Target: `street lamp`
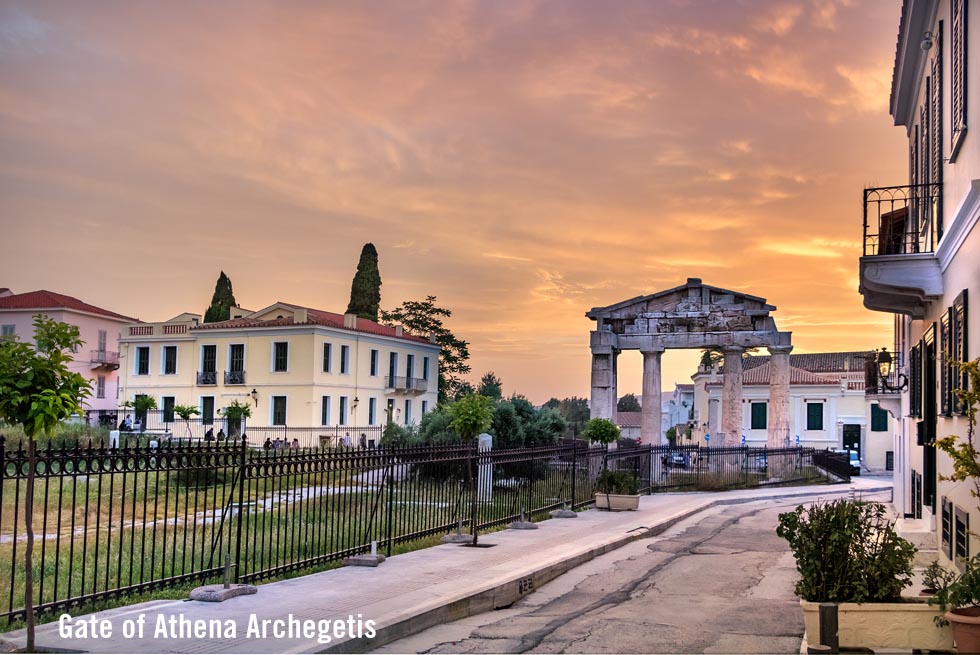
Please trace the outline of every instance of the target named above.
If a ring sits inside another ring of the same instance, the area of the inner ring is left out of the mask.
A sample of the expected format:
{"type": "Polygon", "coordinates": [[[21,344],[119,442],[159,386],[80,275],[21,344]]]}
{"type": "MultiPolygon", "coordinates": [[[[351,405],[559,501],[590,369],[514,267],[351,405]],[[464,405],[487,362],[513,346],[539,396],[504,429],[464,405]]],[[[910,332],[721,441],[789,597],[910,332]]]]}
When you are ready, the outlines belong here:
{"type": "Polygon", "coordinates": [[[889,383],[889,378],[892,372],[893,364],[893,359],[891,354],[883,347],[877,355],[877,362],[879,374],[879,379],[882,389],[889,391],[903,391],[908,385],[908,377],[900,373],[897,376],[897,385],[894,386],[889,383]]]}
{"type": "Polygon", "coordinates": [[[249,395],[255,404],[256,408],[257,407],[258,397],[258,393],[257,391],[254,387],[249,394],[249,395]]]}

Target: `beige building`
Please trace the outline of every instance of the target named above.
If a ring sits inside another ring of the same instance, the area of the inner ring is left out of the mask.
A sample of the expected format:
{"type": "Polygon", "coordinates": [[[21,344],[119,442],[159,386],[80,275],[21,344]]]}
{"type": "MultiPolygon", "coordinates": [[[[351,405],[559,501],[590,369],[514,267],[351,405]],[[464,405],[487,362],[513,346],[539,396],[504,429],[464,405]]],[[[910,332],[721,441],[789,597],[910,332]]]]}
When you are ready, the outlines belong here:
{"type": "MultiPolygon", "coordinates": [[[[898,428],[897,423],[872,399],[865,396],[865,364],[870,352],[789,354],[789,410],[790,444],[821,449],[844,448],[857,451],[865,468],[875,470],[890,470],[894,464],[893,434],[898,428]]],[[[770,417],[770,356],[746,356],[742,362],[742,435],[748,447],[766,447],[770,417]]],[[[723,399],[722,374],[718,368],[700,367],[692,379],[694,383],[694,402],[692,422],[692,443],[709,444],[705,437],[720,431],[723,399]]]]}
{"type": "Polygon", "coordinates": [[[896,180],[897,185],[864,190],[864,249],[859,264],[859,288],[866,308],[895,315],[895,350],[879,362],[887,374],[868,391],[900,421],[896,441],[895,504],[904,517],[900,530],[920,544],[934,547],[944,562],[960,560],[977,552],[976,526],[980,524],[977,499],[970,495],[971,484],[943,480],[952,473],[952,462],[932,445],[935,440],[968,432],[964,410],[953,391],[965,383],[953,362],[976,359],[980,342],[980,228],[980,84],[976,83],[980,62],[980,6],[973,0],[904,0],[890,95],[890,112],[896,125],[907,130],[909,180],[896,180]]]}
{"type": "Polygon", "coordinates": [[[233,401],[246,402],[253,407],[248,429],[270,426],[357,428],[385,426],[389,419],[401,425],[416,424],[424,413],[436,407],[438,392],[438,344],[369,320],[279,302],[255,313],[234,308],[230,321],[202,324],[198,315],[184,314],[162,323],[141,323],[129,326],[120,340],[120,400],[131,400],[141,394],[155,397],[159,408],[166,413],[176,404],[197,405],[204,420],[211,420],[233,401]]]}

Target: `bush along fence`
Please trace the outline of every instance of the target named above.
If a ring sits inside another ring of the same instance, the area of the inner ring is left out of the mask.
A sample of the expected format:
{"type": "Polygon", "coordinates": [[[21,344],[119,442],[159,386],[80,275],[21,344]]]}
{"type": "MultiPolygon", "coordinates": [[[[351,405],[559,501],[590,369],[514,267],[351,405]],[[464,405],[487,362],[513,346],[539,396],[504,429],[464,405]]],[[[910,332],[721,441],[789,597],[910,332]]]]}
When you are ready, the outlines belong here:
{"type": "MultiPolygon", "coordinates": [[[[40,447],[37,457],[33,524],[35,532],[34,569],[36,609],[41,615],[83,609],[97,603],[167,588],[221,580],[227,559],[235,581],[253,582],[326,566],[347,556],[368,550],[374,541],[390,555],[394,546],[454,531],[485,531],[518,519],[541,520],[563,505],[581,509],[593,503],[595,479],[603,469],[630,471],[638,478],[641,493],[690,489],[717,489],[817,481],[822,473],[814,463],[813,449],[671,448],[666,446],[608,449],[587,447],[583,442],[514,450],[482,450],[466,445],[396,449],[265,449],[251,444],[251,437],[224,441],[158,441],[155,446],[123,440],[117,449],[104,444],[40,447]]],[[[0,581],[0,626],[23,619],[25,521],[22,509],[29,457],[23,445],[8,449],[0,436],[0,581]]]]}

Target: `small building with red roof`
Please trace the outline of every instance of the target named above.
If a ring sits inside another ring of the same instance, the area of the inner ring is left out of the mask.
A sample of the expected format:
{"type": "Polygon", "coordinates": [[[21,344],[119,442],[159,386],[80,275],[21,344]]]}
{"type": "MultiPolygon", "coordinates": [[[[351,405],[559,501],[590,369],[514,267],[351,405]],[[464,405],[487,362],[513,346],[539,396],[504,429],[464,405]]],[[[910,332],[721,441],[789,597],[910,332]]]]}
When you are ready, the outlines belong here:
{"type": "Polygon", "coordinates": [[[31,343],[34,338],[33,318],[39,314],[78,327],[83,344],[75,354],[72,369],[87,378],[92,383],[92,393],[84,404],[94,422],[101,413],[107,422],[114,419],[119,387],[119,337],[129,324],[136,323],[137,319],[90,304],[74,297],[46,290],[41,290],[17,294],[6,288],[0,288],[0,338],[16,338],[31,343]]]}
{"type": "Polygon", "coordinates": [[[388,420],[405,427],[417,424],[424,413],[437,407],[439,345],[430,338],[348,314],[336,313],[279,301],[256,312],[233,307],[229,320],[202,324],[200,315],[184,314],[160,323],[140,323],[129,326],[121,341],[121,400],[133,400],[140,395],[152,395],[165,417],[171,420],[175,404],[199,407],[201,420],[232,433],[239,429],[222,418],[222,410],[235,401],[249,405],[252,415],[245,420],[249,441],[260,444],[270,435],[299,436],[301,445],[377,443],[388,420]]]}

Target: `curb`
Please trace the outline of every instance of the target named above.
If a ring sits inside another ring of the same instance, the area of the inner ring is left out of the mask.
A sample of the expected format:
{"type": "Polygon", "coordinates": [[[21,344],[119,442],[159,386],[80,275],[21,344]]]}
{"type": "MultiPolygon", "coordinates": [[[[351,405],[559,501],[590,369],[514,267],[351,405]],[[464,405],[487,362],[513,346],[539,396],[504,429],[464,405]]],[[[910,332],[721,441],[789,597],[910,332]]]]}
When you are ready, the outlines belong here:
{"type": "MultiPolygon", "coordinates": [[[[456,621],[473,615],[508,607],[535,589],[576,567],[637,540],[659,535],[677,523],[714,507],[778,499],[851,494],[849,487],[824,493],[802,492],[779,495],[707,500],[697,506],[664,518],[652,526],[634,530],[603,545],[563,558],[558,561],[532,567],[499,583],[471,592],[465,592],[457,599],[440,599],[428,607],[417,607],[394,616],[387,620],[379,619],[374,638],[349,639],[335,643],[326,648],[317,648],[299,651],[303,653],[365,653],[434,626],[456,621]]],[[[858,493],[868,494],[892,491],[892,486],[861,488],[858,493]]]]}

